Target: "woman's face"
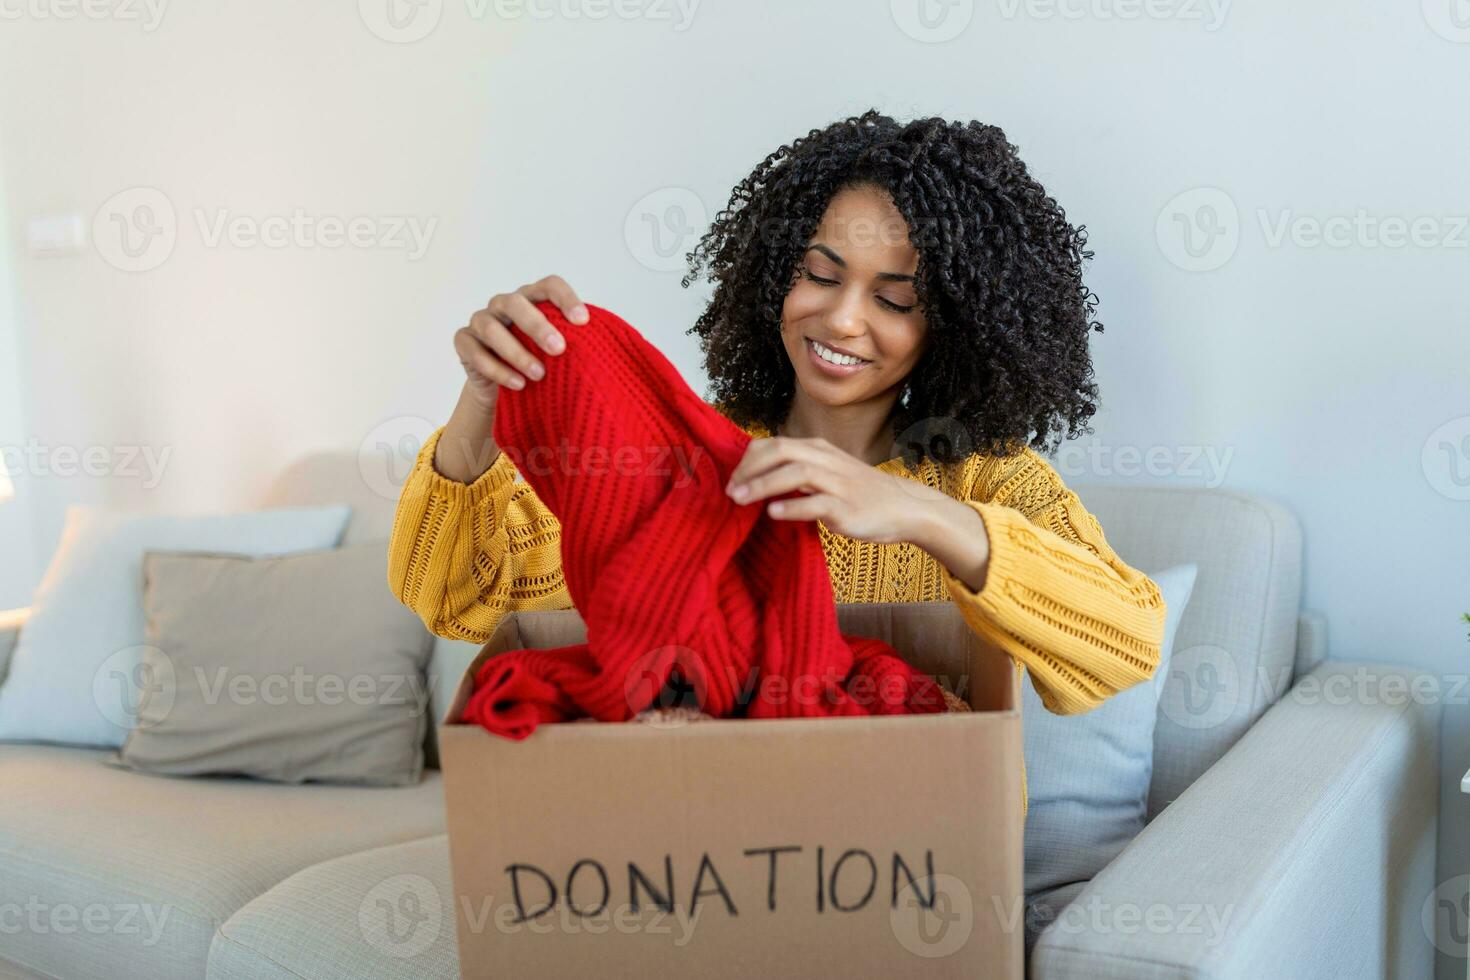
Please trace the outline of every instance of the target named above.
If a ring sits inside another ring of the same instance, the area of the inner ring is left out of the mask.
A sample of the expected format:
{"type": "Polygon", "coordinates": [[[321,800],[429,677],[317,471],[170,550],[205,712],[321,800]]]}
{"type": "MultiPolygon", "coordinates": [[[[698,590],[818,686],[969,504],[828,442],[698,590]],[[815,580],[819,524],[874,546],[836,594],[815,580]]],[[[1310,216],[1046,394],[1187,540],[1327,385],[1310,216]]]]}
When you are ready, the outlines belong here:
{"type": "Polygon", "coordinates": [[[845,189],[834,195],[810,244],[798,263],[797,276],[783,303],[781,328],[785,349],[793,364],[800,388],[814,401],[831,407],[865,401],[901,385],[925,350],[928,330],[913,283],[919,255],[910,243],[906,222],[884,191],[866,184],[845,189]],[[842,363],[822,358],[824,353],[842,363]]]}

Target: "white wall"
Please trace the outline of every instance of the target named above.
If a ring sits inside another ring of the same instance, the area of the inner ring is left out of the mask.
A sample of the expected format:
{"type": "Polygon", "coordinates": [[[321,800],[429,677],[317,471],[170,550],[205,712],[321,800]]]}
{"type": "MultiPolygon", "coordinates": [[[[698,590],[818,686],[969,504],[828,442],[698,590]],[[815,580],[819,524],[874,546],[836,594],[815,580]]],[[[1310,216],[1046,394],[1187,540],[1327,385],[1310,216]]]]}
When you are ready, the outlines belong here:
{"type": "MultiPolygon", "coordinates": [[[[24,432],[48,446],[142,447],[172,454],[156,489],[137,478],[29,478],[37,566],[1,583],[0,606],[22,603],[58,535],[65,502],[94,499],[152,508],[247,504],[284,461],[313,449],[381,440],[445,418],[461,381],[449,336],[490,294],[554,270],[646,330],[693,380],[700,380],[691,324],[703,296],[639,261],[649,244],[624,241],[630,210],[651,193],[655,213],[692,196],[709,214],[764,153],[815,126],[868,107],[999,123],[1072,217],[1089,225],[1097,256],[1090,275],[1108,331],[1094,340],[1105,410],[1095,419],[1100,462],[1064,468],[1069,480],[1122,479],[1118,451],[1160,449],[1168,480],[1226,485],[1283,499],[1302,517],[1307,540],[1306,604],[1330,616],[1333,654],[1462,672],[1470,649],[1459,614],[1470,607],[1470,507],[1463,487],[1470,461],[1470,316],[1466,302],[1469,131],[1464,122],[1470,31],[1456,32],[1448,4],[1207,4],[1201,0],[1155,0],[1141,17],[1123,0],[1067,0],[1065,16],[1043,0],[956,1],[932,42],[902,1],[698,3],[689,22],[671,0],[619,0],[654,16],[589,18],[598,0],[537,0],[553,16],[474,16],[480,0],[443,0],[436,28],[416,43],[388,43],[369,30],[389,0],[316,4],[258,1],[168,7],[155,29],[133,20],[41,19],[29,12],[0,30],[0,121],[26,395],[24,432]],[[20,231],[37,214],[93,214],[116,193],[139,186],[161,190],[179,214],[177,247],[157,269],[123,273],[93,249],[65,258],[28,257],[20,231]],[[314,216],[408,216],[437,223],[427,253],[416,261],[393,249],[206,245],[194,211],[259,219],[300,208],[314,216]],[[1369,227],[1343,248],[1272,239],[1280,220],[1355,217],[1425,220],[1438,245],[1385,247],[1369,227]],[[1173,213],[1204,220],[1202,188],[1219,188],[1237,212],[1238,247],[1226,261],[1227,237],[1192,272],[1173,213]],[[1197,450],[1229,465],[1189,464],[1197,450]]],[[[1455,782],[1470,762],[1464,706],[1451,706],[1444,774],[1455,782]]],[[[1447,838],[1445,876],[1470,871],[1470,850],[1456,832],[1447,838]]],[[[1467,808],[1449,788],[1444,823],[1467,825],[1467,808]]]]}
{"type": "MultiPolygon", "coordinates": [[[[5,210],[4,173],[0,170],[0,447],[25,445],[27,432],[23,387],[25,376],[21,369],[22,356],[18,329],[19,321],[11,275],[10,236],[3,233],[7,225],[5,210]]],[[[36,559],[33,551],[32,512],[35,495],[27,473],[18,467],[11,473],[10,459],[0,455],[0,465],[16,496],[9,500],[0,500],[0,610],[26,605],[35,583],[36,559]]]]}

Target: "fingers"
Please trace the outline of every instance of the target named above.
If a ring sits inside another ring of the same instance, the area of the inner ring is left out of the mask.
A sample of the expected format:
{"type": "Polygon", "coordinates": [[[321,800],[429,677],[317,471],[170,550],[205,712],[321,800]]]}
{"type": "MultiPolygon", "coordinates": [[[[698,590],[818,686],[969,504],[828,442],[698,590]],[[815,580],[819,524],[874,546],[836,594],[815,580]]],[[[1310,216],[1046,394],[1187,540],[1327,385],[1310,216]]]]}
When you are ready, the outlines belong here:
{"type": "Polygon", "coordinates": [[[504,385],[514,388],[524,388],[527,380],[539,380],[545,376],[545,366],[509,328],[515,325],[544,352],[554,355],[565,352],[567,340],[534,303],[550,300],[572,323],[586,323],[589,319],[588,311],[575,292],[560,276],[549,276],[512,292],[493,296],[485,308],[475,313],[467,326],[456,332],[454,340],[455,349],[471,381],[478,385],[504,385]]]}
{"type": "Polygon", "coordinates": [[[516,389],[524,388],[526,382],[522,376],[491,354],[472,327],[464,327],[457,331],[454,337],[454,346],[461,362],[471,380],[478,380],[504,385],[516,389]]]}
{"type": "Polygon", "coordinates": [[[518,292],[493,296],[485,311],[504,324],[515,324],[548,353],[557,354],[565,350],[565,339],[527,295],[518,292]]]}
{"type": "Polygon", "coordinates": [[[800,460],[816,463],[823,462],[828,451],[828,444],[823,439],[803,439],[778,436],[753,440],[749,445],[743,457],[732,472],[729,483],[731,487],[748,481],[785,462],[800,460]]]}
{"type": "Polygon", "coordinates": [[[566,318],[577,325],[588,322],[588,312],[572,287],[560,276],[550,275],[534,283],[521,287],[517,292],[534,302],[548,300],[555,304],[566,318]]]}
{"type": "Polygon", "coordinates": [[[801,497],[773,501],[766,506],[767,513],[773,518],[781,520],[816,520],[828,518],[834,511],[840,499],[824,492],[801,497]]]}
{"type": "Polygon", "coordinates": [[[794,491],[799,491],[810,494],[833,490],[833,472],[828,468],[805,461],[791,461],[742,483],[731,485],[730,496],[738,503],[748,503],[794,491]]]}

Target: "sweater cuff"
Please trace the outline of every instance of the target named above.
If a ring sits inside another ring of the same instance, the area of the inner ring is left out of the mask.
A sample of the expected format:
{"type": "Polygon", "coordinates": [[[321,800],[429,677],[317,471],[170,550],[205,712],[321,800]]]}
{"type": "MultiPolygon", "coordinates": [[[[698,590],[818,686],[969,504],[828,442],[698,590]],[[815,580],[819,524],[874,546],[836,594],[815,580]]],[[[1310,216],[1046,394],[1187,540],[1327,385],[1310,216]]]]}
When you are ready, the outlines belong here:
{"type": "Polygon", "coordinates": [[[446,477],[434,467],[435,450],[446,428],[441,426],[433,432],[420,449],[410,478],[432,497],[463,506],[474,506],[486,497],[498,492],[515,479],[516,471],[509,457],[499,450],[491,465],[472,483],[467,484],[446,477]]]}
{"type": "Polygon", "coordinates": [[[967,500],[962,502],[976,511],[984,522],[988,543],[987,569],[984,583],[978,592],[943,566],[944,578],[953,598],[958,602],[981,607],[993,613],[1005,589],[1005,583],[1016,574],[1018,558],[1009,532],[1010,521],[1018,519],[1025,523],[1026,517],[1013,509],[992,503],[967,500]]]}

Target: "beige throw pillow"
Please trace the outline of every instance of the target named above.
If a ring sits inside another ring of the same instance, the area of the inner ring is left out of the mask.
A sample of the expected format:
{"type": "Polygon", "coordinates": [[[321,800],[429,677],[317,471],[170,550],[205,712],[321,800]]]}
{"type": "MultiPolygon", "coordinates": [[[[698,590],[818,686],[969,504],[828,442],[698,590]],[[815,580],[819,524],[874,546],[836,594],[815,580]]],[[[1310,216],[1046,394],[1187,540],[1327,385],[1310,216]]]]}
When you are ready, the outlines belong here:
{"type": "Polygon", "coordinates": [[[424,675],[433,640],[419,619],[392,595],[386,580],[386,546],[380,543],[273,558],[152,551],[144,555],[144,600],[148,646],[143,649],[135,726],[122,747],[118,760],[135,769],[171,775],[236,774],[289,783],[313,781],[381,785],[411,785],[421,778],[429,699],[424,675]]]}

